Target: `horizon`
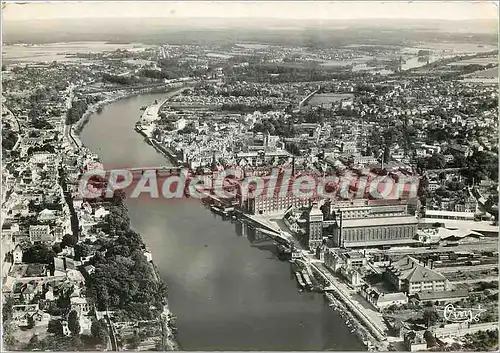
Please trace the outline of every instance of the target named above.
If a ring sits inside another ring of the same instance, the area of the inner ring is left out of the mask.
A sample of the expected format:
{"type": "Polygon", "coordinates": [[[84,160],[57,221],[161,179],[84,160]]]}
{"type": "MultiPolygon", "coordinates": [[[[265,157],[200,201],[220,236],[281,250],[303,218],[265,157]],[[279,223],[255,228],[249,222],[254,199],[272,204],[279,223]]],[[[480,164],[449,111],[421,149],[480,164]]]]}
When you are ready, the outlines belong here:
{"type": "Polygon", "coordinates": [[[51,20],[102,19],[138,19],[142,18],[179,20],[188,19],[212,19],[225,20],[248,19],[287,20],[318,20],[335,21],[377,20],[464,21],[498,21],[498,3],[493,1],[469,2],[401,2],[397,1],[385,2],[331,2],[313,1],[309,2],[295,1],[280,2],[270,1],[259,1],[255,2],[243,1],[212,2],[200,1],[172,2],[160,2],[150,1],[138,3],[118,1],[114,2],[109,1],[80,3],[70,2],[58,3],[22,2],[24,3],[6,2],[2,14],[2,20],[8,22],[51,20]]]}

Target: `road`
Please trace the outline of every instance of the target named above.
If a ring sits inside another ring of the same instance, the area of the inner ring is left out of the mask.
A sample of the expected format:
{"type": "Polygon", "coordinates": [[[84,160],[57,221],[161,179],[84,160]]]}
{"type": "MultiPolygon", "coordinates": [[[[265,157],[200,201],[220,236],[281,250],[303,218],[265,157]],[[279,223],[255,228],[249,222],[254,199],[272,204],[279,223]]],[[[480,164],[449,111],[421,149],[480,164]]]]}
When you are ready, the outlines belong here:
{"type": "Polygon", "coordinates": [[[69,143],[74,145],[76,149],[79,149],[80,147],[78,143],[74,137],[73,136],[71,131],[72,127],[72,125],[65,125],[64,128],[64,132],[63,130],[64,137],[68,142],[69,143]]]}
{"type": "MultiPolygon", "coordinates": [[[[4,119],[10,119],[10,120],[15,122],[16,123],[11,125],[15,125],[16,128],[17,126],[17,133],[21,133],[21,127],[19,122],[17,118],[12,112],[10,109],[4,106],[5,111],[9,114],[6,115],[1,117],[4,119]]],[[[14,128],[13,126],[12,128],[14,128]]]]}
{"type": "Polygon", "coordinates": [[[114,326],[111,321],[109,314],[110,313],[106,310],[107,313],[105,317],[108,327],[109,336],[111,343],[111,347],[113,351],[119,351],[118,343],[116,337],[116,332],[114,326]]]}

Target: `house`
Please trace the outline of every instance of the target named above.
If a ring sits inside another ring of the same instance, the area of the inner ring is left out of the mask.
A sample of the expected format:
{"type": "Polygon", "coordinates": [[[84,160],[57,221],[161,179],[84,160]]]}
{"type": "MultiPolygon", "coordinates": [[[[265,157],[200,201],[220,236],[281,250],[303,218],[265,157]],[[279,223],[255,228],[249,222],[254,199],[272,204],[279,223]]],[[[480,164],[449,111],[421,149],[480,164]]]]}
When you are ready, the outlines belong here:
{"type": "Polygon", "coordinates": [[[325,248],[324,255],[323,257],[325,266],[331,269],[335,272],[340,271],[341,267],[345,264],[344,260],[339,256],[337,252],[330,248],[325,248]]]}
{"type": "Polygon", "coordinates": [[[38,291],[38,287],[33,284],[24,284],[23,287],[21,291],[21,300],[25,303],[31,303],[33,300],[38,291]]]}
{"type": "Polygon", "coordinates": [[[61,242],[63,238],[65,232],[63,227],[61,226],[56,226],[53,231],[53,240],[56,242],[61,242]]]}
{"type": "Polygon", "coordinates": [[[430,191],[434,191],[440,188],[441,187],[440,183],[439,183],[436,181],[430,181],[428,185],[429,192],[430,191]]]}
{"type": "Polygon", "coordinates": [[[48,301],[54,301],[55,299],[54,292],[52,288],[49,288],[47,292],[45,294],[45,300],[48,301]]]}
{"type": "Polygon", "coordinates": [[[444,155],[444,158],[446,163],[450,163],[454,161],[454,156],[450,154],[446,154],[448,155],[444,155]]]}
{"type": "Polygon", "coordinates": [[[76,311],[79,315],[80,316],[85,315],[89,312],[90,308],[90,306],[88,303],[86,298],[80,297],[71,297],[70,300],[71,310],[72,310],[76,311]]]}
{"type": "Polygon", "coordinates": [[[383,310],[393,305],[399,306],[408,303],[408,298],[405,294],[401,292],[395,293],[382,293],[377,289],[365,284],[359,289],[359,294],[364,298],[379,311],[383,310]]]}
{"type": "Polygon", "coordinates": [[[448,287],[448,283],[445,277],[441,274],[427,267],[420,265],[419,261],[408,255],[396,262],[391,263],[384,274],[386,279],[398,290],[407,294],[408,295],[412,295],[419,292],[433,291],[435,292],[442,291],[446,291],[448,287]]]}
{"type": "Polygon", "coordinates": [[[84,271],[89,275],[90,275],[95,272],[95,267],[92,265],[86,265],[88,266],[84,266],[84,271]]]}
{"type": "Polygon", "coordinates": [[[22,246],[18,244],[13,251],[13,260],[14,264],[18,264],[22,263],[23,257],[23,251],[21,247],[22,246]]]}
{"type": "Polygon", "coordinates": [[[90,318],[82,315],[79,317],[80,331],[80,335],[84,335],[88,336],[92,335],[91,331],[92,321],[90,318]]]}
{"type": "Polygon", "coordinates": [[[55,211],[47,209],[43,209],[38,215],[37,220],[40,222],[46,222],[53,221],[57,218],[55,214],[55,211]]]}
{"type": "Polygon", "coordinates": [[[67,321],[61,321],[62,328],[62,332],[64,336],[69,336],[71,335],[71,331],[69,330],[68,323],[67,321]]]}
{"type": "Polygon", "coordinates": [[[102,207],[101,207],[96,210],[94,215],[96,219],[101,219],[108,215],[110,212],[106,210],[102,207]]]}
{"type": "Polygon", "coordinates": [[[147,261],[150,262],[152,261],[152,254],[148,251],[144,251],[144,253],[143,253],[146,258],[147,261]]]}

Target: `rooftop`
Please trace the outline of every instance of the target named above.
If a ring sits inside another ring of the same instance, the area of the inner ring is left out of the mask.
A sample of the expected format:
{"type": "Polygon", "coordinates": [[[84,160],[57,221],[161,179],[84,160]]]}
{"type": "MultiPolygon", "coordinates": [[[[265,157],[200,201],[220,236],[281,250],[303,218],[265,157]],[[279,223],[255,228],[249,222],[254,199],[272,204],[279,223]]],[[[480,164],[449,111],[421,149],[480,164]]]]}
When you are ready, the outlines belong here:
{"type": "Polygon", "coordinates": [[[381,302],[403,301],[407,298],[405,294],[401,292],[396,292],[398,293],[391,293],[383,294],[383,293],[379,296],[378,300],[379,304],[381,302]]]}
{"type": "Polygon", "coordinates": [[[374,246],[395,245],[406,245],[418,243],[418,241],[413,239],[392,239],[394,240],[389,240],[369,241],[353,242],[345,241],[345,246],[352,247],[369,247],[374,246]]]}
{"type": "Polygon", "coordinates": [[[379,217],[373,218],[353,219],[349,219],[343,220],[342,225],[343,229],[344,228],[367,227],[374,226],[380,227],[386,225],[386,226],[395,225],[418,225],[418,220],[413,216],[402,216],[400,217],[379,217]]]}
{"type": "Polygon", "coordinates": [[[430,300],[428,301],[439,300],[448,299],[461,298],[465,298],[469,296],[469,292],[466,290],[459,290],[457,291],[450,291],[428,292],[424,292],[416,293],[417,298],[420,300],[425,301],[430,300]]]}
{"type": "Polygon", "coordinates": [[[404,279],[410,282],[422,282],[443,281],[447,279],[443,275],[432,270],[419,264],[418,260],[410,256],[407,256],[394,263],[393,262],[390,268],[400,279],[404,279]]]}
{"type": "Polygon", "coordinates": [[[434,216],[435,218],[442,217],[453,217],[470,219],[474,219],[474,213],[470,212],[457,212],[451,211],[431,210],[426,210],[425,213],[426,216],[434,216]]]}

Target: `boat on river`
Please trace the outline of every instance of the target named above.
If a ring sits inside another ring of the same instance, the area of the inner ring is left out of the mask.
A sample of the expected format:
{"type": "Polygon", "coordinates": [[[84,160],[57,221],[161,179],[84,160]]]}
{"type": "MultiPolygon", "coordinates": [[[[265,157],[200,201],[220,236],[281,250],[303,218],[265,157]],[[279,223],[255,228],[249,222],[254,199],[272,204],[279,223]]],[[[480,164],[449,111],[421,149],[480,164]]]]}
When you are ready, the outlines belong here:
{"type": "Polygon", "coordinates": [[[304,270],[306,269],[302,270],[302,275],[304,279],[306,284],[307,284],[308,288],[312,288],[313,284],[306,270],[304,270]]]}
{"type": "Polygon", "coordinates": [[[224,216],[228,216],[228,212],[223,209],[223,208],[213,205],[211,205],[210,208],[214,213],[224,216]]]}
{"type": "Polygon", "coordinates": [[[295,272],[295,275],[298,283],[301,288],[304,288],[306,285],[303,280],[301,275],[300,272],[295,272]]]}

